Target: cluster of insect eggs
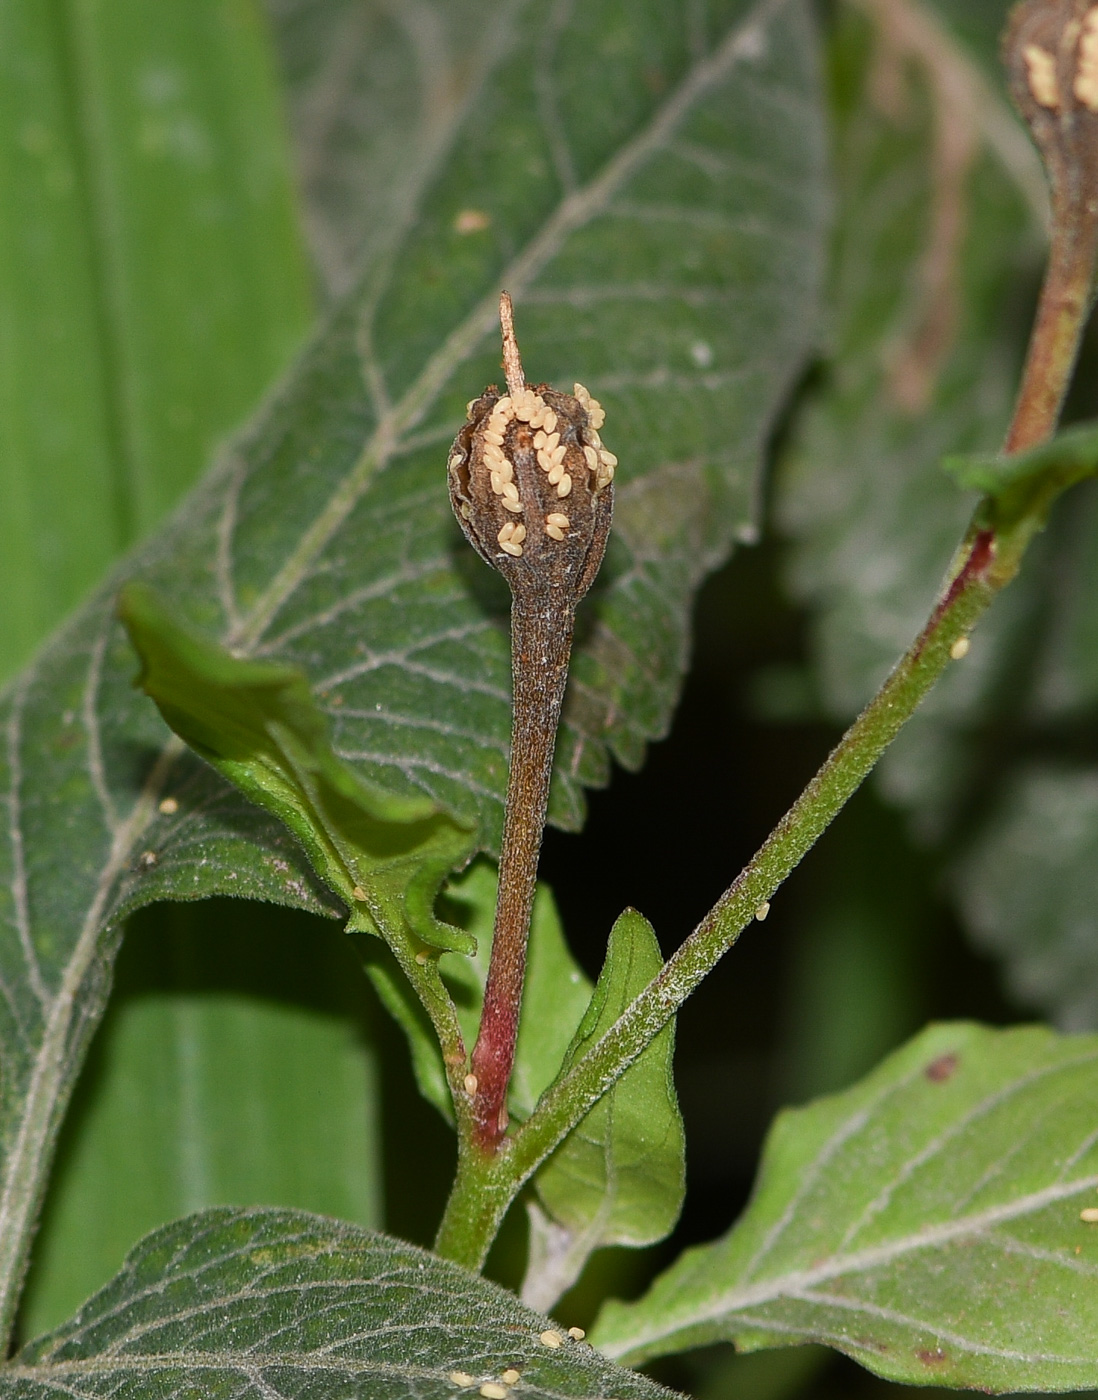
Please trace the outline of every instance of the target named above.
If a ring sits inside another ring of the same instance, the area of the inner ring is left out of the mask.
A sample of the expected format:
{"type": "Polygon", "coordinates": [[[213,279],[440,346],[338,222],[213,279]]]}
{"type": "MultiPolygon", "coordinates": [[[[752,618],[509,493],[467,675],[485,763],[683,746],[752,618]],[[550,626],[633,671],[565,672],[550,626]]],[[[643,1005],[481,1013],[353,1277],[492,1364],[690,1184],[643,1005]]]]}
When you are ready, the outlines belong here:
{"type": "MultiPolygon", "coordinates": [[[[565,467],[566,445],[561,442],[557,415],[539,394],[527,387],[518,395],[501,397],[493,407],[487,422],[479,433],[484,461],[490,472],[491,488],[504,508],[517,515],[524,510],[514,478],[514,470],[503,449],[506,431],[512,419],[523,421],[535,430],[534,445],[538,464],[562,501],[570,495],[573,483],[565,467]]],[[[605,421],[605,411],[584,386],[578,383],[574,385],[575,396],[587,414],[588,422],[582,446],[586,465],[593,476],[596,492],[604,489],[613,479],[617,458],[603,447],[598,431],[605,421]]],[[[498,532],[497,543],[504,552],[514,557],[521,557],[527,533],[526,526],[519,521],[506,521],[498,532]]],[[[569,516],[562,511],[547,512],[544,525],[545,534],[553,540],[563,541],[570,526],[569,516]]]]}
{"type": "MultiPolygon", "coordinates": [[[[1081,23],[1076,22],[1076,31],[1079,35],[1078,58],[1072,89],[1077,100],[1091,112],[1098,112],[1098,4],[1088,9],[1081,23]]],[[[1059,111],[1062,104],[1054,54],[1036,44],[1029,44],[1022,50],[1030,91],[1038,104],[1052,111],[1059,111]]]]}

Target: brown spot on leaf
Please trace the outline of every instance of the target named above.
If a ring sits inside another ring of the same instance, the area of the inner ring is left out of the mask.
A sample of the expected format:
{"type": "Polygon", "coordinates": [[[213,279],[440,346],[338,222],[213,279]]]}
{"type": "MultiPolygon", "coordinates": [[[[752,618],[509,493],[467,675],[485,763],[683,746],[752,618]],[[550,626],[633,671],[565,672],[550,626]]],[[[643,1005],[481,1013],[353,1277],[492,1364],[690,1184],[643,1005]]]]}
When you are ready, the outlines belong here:
{"type": "Polygon", "coordinates": [[[929,1063],[924,1072],[927,1079],[934,1083],[942,1083],[952,1077],[959,1064],[959,1057],[954,1053],[948,1053],[938,1057],[929,1063]]]}
{"type": "Polygon", "coordinates": [[[917,1358],[927,1366],[938,1366],[948,1361],[948,1356],[946,1352],[940,1348],[917,1350],[915,1354],[917,1358]]]}

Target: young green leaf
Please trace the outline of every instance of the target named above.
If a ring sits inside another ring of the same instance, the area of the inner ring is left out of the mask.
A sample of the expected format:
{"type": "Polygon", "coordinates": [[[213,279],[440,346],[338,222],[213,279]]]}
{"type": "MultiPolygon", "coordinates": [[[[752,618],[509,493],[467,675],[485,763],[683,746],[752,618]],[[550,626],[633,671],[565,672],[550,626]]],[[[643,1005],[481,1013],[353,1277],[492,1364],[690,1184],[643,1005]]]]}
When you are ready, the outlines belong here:
{"type": "MultiPolygon", "coordinates": [[[[665,1238],[679,1217],[685,1188],[685,1139],[672,1076],[674,1025],[672,1021],[567,1137],[533,1179],[542,1210],[531,1214],[533,1245],[522,1297],[532,1305],[549,1306],[575,1281],[593,1250],[608,1245],[644,1246],[665,1238]]],[[[621,914],[611,931],[605,962],[587,1011],[564,1058],[564,1071],[599,1039],[662,967],[663,959],[651,925],[634,909],[621,914]]]]}
{"type": "Polygon", "coordinates": [[[1010,456],[989,454],[948,456],[942,461],[943,470],[964,488],[977,490],[996,499],[1007,497],[1017,487],[1031,487],[1048,481],[1061,490],[1094,474],[1098,469],[1098,424],[1084,423],[1068,428],[1036,447],[1010,456]]]}
{"type": "Polygon", "coordinates": [[[511,1369],[521,1373],[519,1390],[556,1400],[615,1397],[619,1400],[658,1400],[671,1394],[645,1377],[620,1368],[525,1307],[502,1288],[411,1245],[326,1218],[288,1211],[220,1209],[189,1217],[155,1232],[133,1249],[120,1273],[64,1326],[23,1348],[0,1372],[0,1397],[27,1400],[63,1393],[86,1400],[120,1394],[145,1400],[171,1393],[334,1400],[350,1394],[372,1400],[476,1398],[481,1385],[492,1385],[506,1396],[518,1382],[500,1380],[511,1369]],[[540,1340],[552,1330],[556,1346],[540,1340]]]}
{"type": "Polygon", "coordinates": [[[1090,1216],[1098,1204],[1098,1150],[1094,1106],[1098,1092],[1098,1037],[1062,1038],[1040,1027],[998,1031],[964,1023],[930,1027],[851,1090],[781,1114],[770,1134],[753,1198],[745,1214],[724,1239],[686,1252],[636,1304],[607,1304],[593,1338],[608,1355],[633,1362],[719,1340],[733,1340],[742,1351],[818,1340],[845,1352],[879,1374],[905,1383],[1010,1390],[1075,1390],[1098,1385],[1098,1295],[1091,1285],[1098,1262],[1098,1231],[1090,1216]]]}
{"type": "Polygon", "coordinates": [[[392,936],[394,909],[398,929],[405,921],[426,945],[468,953],[475,951],[474,939],[433,916],[434,898],[444,877],[469,854],[470,835],[423,797],[393,796],[362,777],[332,753],[327,724],[301,672],[282,664],[236,658],[219,645],[176,624],[150,588],[130,582],[119,595],[118,610],[143,665],[137,683],[151,696],[172,729],[251,801],[275,815],[298,837],[318,875],[351,911],[347,931],[392,936]]]}

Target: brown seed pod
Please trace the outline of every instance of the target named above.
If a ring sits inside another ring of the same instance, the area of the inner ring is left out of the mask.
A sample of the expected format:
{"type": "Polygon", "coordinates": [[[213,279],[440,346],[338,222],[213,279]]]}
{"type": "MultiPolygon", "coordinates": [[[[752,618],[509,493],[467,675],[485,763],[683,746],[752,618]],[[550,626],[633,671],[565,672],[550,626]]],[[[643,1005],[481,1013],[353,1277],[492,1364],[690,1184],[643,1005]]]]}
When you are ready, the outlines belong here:
{"type": "Polygon", "coordinates": [[[480,556],[504,575],[513,591],[551,591],[573,606],[588,591],[602,562],[611,522],[613,476],[618,459],[603,446],[599,433],[605,416],[599,403],[578,383],[570,395],[543,384],[531,386],[524,381],[513,333],[510,302],[505,293],[501,305],[508,387],[503,395],[493,385],[468,405],[468,421],[459,433],[450,452],[448,475],[452,506],[465,534],[480,556]]]}

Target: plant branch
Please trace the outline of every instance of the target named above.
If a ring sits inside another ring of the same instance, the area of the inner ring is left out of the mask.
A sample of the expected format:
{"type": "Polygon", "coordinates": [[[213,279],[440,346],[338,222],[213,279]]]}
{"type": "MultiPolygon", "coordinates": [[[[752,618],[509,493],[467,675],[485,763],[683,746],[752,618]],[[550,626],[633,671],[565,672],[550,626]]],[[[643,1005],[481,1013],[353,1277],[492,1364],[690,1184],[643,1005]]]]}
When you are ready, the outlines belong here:
{"type": "MultiPolygon", "coordinates": [[[[848,801],[948,666],[968,654],[968,633],[998,593],[1015,575],[1031,538],[1043,526],[1052,502],[1069,484],[1094,471],[1090,463],[1052,461],[1045,469],[1021,477],[981,502],[925,627],[765,843],[706,917],[598,1043],[546,1091],[532,1116],[490,1161],[463,1157],[436,1243],[436,1251],[478,1269],[510,1203],[526,1180],[653,1040],[754,918],[763,917],[776,891],[848,801]]],[[[1005,57],[1016,99],[1044,154],[1053,189],[1053,224],[1050,259],[1012,422],[1005,440],[1004,454],[1013,455],[1045,441],[1053,432],[1070,379],[1090,303],[1098,230],[1098,207],[1093,196],[1098,159],[1098,75],[1091,107],[1076,72],[1080,0],[1033,0],[1017,9],[1005,42],[1005,57]]]]}

